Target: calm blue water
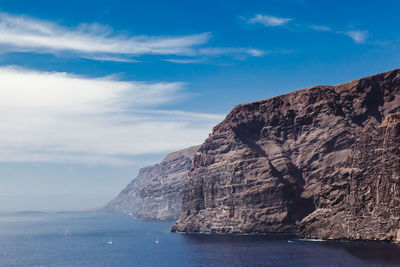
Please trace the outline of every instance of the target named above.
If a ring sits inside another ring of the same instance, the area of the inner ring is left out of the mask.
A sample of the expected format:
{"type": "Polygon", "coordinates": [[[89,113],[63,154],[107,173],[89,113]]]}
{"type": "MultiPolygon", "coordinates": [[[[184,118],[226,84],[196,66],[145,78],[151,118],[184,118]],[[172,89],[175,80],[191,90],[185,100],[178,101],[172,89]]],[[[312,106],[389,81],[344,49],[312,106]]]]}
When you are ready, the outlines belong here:
{"type": "Polygon", "coordinates": [[[137,220],[130,216],[109,214],[73,213],[56,213],[30,214],[0,214],[0,266],[7,266],[331,266],[400,265],[400,247],[390,244],[355,242],[310,242],[296,240],[294,236],[284,235],[252,236],[207,235],[197,234],[178,234],[169,232],[172,222],[144,221],[137,220]],[[112,240],[112,245],[108,244],[112,240]]]}

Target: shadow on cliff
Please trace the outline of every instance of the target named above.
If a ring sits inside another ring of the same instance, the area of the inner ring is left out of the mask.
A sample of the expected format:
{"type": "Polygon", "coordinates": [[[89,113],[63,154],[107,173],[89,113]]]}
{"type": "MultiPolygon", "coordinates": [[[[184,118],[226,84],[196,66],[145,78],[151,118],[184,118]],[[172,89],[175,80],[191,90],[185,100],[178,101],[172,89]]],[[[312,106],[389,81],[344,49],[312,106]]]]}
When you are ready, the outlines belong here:
{"type": "MultiPolygon", "coordinates": [[[[288,217],[282,222],[294,225],[315,210],[314,202],[312,198],[302,198],[302,194],[304,190],[305,180],[304,180],[302,171],[290,161],[285,163],[284,172],[279,171],[270,160],[267,153],[257,142],[260,138],[262,130],[265,125],[265,122],[258,120],[253,121],[241,124],[233,128],[236,138],[254,152],[260,157],[264,157],[268,163],[271,170],[270,175],[279,179],[280,182],[285,185],[286,198],[288,201],[288,217]]],[[[277,123],[271,123],[275,127],[277,123]]]]}

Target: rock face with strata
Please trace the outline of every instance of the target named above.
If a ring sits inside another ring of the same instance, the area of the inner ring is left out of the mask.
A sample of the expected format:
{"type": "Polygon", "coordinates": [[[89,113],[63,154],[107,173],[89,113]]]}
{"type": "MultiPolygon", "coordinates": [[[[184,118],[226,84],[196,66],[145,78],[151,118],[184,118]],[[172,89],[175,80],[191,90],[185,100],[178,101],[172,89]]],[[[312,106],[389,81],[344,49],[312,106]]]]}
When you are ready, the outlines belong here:
{"type": "Polygon", "coordinates": [[[302,220],[299,229],[301,236],[308,238],[337,239],[374,240],[400,241],[400,115],[387,115],[382,123],[376,126],[369,126],[357,133],[352,151],[344,164],[326,177],[327,182],[323,184],[323,194],[324,201],[319,208],[302,220]]]}
{"type": "Polygon", "coordinates": [[[194,165],[184,186],[182,212],[173,230],[187,232],[243,233],[296,232],[307,238],[400,240],[400,205],[400,160],[399,155],[400,69],[333,86],[317,86],[261,101],[236,106],[221,124],[216,126],[195,155],[194,165]]]}
{"type": "Polygon", "coordinates": [[[159,219],[163,220],[170,219],[175,219],[179,217],[181,208],[183,187],[189,171],[191,169],[194,155],[199,146],[195,146],[180,151],[169,154],[161,163],[140,169],[137,177],[109,203],[101,211],[120,213],[131,213],[139,218],[152,219],[159,219]]]}

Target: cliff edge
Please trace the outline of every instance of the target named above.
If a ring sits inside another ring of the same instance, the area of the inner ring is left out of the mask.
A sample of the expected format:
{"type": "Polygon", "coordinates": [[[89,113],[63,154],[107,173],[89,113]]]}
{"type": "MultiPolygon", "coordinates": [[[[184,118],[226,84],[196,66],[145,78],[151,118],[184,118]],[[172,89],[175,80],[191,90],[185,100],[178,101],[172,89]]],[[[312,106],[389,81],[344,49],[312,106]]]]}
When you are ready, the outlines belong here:
{"type": "Polygon", "coordinates": [[[194,158],[194,166],[185,182],[181,215],[172,230],[183,232],[248,233],[285,232],[298,232],[300,237],[309,238],[338,239],[400,240],[400,154],[399,150],[400,144],[400,69],[333,86],[316,86],[269,99],[236,106],[221,123],[215,127],[209,137],[200,147],[194,158]]]}
{"type": "Polygon", "coordinates": [[[172,153],[165,157],[161,163],[140,169],[137,177],[129,184],[112,200],[102,209],[102,211],[120,213],[130,213],[139,218],[152,219],[178,219],[181,208],[183,187],[189,171],[191,169],[194,155],[199,146],[194,146],[189,148],[172,153]]]}

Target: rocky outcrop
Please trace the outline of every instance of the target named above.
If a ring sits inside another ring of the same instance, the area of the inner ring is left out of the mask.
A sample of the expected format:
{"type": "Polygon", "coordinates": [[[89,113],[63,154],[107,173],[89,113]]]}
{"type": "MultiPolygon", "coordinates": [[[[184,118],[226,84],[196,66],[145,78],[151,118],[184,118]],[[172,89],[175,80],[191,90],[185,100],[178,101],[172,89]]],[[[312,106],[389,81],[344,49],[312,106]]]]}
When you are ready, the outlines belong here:
{"type": "Polygon", "coordinates": [[[333,86],[317,86],[276,97],[235,107],[222,123],[215,127],[209,137],[195,154],[194,165],[185,184],[181,216],[172,231],[234,233],[298,232],[301,237],[314,238],[398,240],[400,236],[396,230],[400,229],[399,188],[400,184],[399,161],[399,123],[397,114],[400,114],[400,69],[333,86]]]}
{"type": "Polygon", "coordinates": [[[179,217],[181,208],[183,187],[188,173],[192,166],[193,157],[199,146],[195,146],[180,151],[169,154],[161,163],[140,169],[137,177],[109,203],[101,210],[106,212],[131,213],[139,218],[152,219],[175,219],[179,217]]]}

